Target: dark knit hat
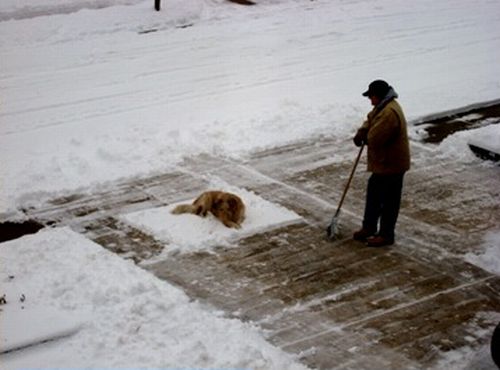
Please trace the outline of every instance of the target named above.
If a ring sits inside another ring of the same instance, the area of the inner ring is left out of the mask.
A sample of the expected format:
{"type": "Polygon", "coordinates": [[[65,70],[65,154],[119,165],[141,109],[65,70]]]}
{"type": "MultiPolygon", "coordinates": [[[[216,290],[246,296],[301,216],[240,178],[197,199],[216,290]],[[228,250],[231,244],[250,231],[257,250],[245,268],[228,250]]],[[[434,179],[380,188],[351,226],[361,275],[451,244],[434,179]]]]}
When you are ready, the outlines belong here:
{"type": "Polygon", "coordinates": [[[375,80],[369,84],[368,90],[363,93],[362,95],[367,97],[372,96],[376,96],[381,98],[385,97],[388,92],[389,92],[390,88],[389,84],[385,81],[381,80],[375,80]]]}

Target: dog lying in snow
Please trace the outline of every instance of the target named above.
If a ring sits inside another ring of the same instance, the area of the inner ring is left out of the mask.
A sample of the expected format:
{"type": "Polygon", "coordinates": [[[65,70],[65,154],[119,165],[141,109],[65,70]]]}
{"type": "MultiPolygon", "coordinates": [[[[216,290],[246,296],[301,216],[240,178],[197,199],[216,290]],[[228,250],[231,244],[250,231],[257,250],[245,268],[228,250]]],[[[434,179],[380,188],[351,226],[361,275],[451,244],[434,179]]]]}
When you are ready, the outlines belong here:
{"type": "Polygon", "coordinates": [[[240,229],[245,217],[245,206],[241,198],[234,194],[220,191],[208,191],[203,193],[191,204],[181,204],[171,211],[172,214],[179,214],[190,213],[205,217],[209,211],[227,227],[240,229]]]}

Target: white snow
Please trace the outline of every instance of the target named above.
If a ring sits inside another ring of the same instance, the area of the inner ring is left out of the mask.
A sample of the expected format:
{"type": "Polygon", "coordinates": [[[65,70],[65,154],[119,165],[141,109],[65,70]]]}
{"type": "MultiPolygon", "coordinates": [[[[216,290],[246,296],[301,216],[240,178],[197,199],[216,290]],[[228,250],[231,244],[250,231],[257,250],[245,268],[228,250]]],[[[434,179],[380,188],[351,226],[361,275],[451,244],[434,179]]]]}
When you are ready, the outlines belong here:
{"type": "MultiPolygon", "coordinates": [[[[88,191],[105,182],[173,170],[182,158],[204,152],[242,159],[252,151],[319,136],[350,137],[369,111],[369,102],[360,95],[372,79],[383,78],[393,84],[411,123],[428,115],[500,98],[500,2],[479,0],[421,0],[412,2],[395,0],[260,0],[256,7],[242,7],[219,0],[162,0],[163,11],[153,12],[153,0],[1,0],[0,13],[0,216],[14,214],[26,203],[83,188],[88,191]]],[[[69,338],[1,356],[3,367],[127,367],[232,367],[264,369],[301,369],[294,359],[268,344],[257,329],[190,301],[185,294],[67,229],[54,229],[0,245],[1,282],[16,298],[22,289],[27,312],[61,312],[59,335],[65,326],[81,328],[69,338]]],[[[499,144],[500,124],[451,136],[436,149],[440,155],[467,161],[477,160],[467,148],[468,140],[479,134],[499,144]]],[[[469,260],[498,274],[498,234],[485,241],[484,255],[468,255],[469,260]]],[[[126,216],[154,229],[155,214],[147,213],[126,216]]],[[[196,220],[215,232],[213,239],[228,240],[214,220],[196,220]]],[[[274,206],[253,197],[256,210],[275,211],[274,206]]],[[[190,245],[197,249],[203,241],[195,236],[190,245]]],[[[256,227],[251,216],[244,228],[256,227]]],[[[344,160],[339,154],[332,155],[333,160],[344,160]]],[[[264,218],[266,227],[272,223],[264,218]]]]}
{"type": "Polygon", "coordinates": [[[492,273],[496,274],[500,276],[500,230],[496,230],[494,231],[490,231],[484,236],[482,245],[481,250],[475,253],[470,252],[465,255],[465,259],[469,262],[478,266],[492,273]]]}
{"type": "Polygon", "coordinates": [[[11,291],[13,285],[23,291],[22,287],[16,286],[18,284],[6,284],[2,286],[2,292],[9,300],[8,304],[1,308],[0,321],[0,327],[2,331],[2,335],[0,338],[0,353],[8,352],[21,349],[48,341],[63,338],[74,334],[79,331],[83,324],[82,318],[67,314],[63,311],[58,311],[44,307],[28,305],[15,299],[25,297],[25,293],[16,294],[11,291]]]}
{"type": "MultiPolygon", "coordinates": [[[[2,369],[27,368],[240,368],[267,369],[305,369],[299,364],[295,363],[293,358],[268,344],[257,329],[238,320],[223,318],[220,313],[190,300],[182,291],[169,285],[136,266],[66,228],[42,231],[35,235],[4,243],[0,249],[2,268],[0,275],[1,285],[10,291],[22,292],[26,298],[23,304],[25,310],[59,312],[63,315],[51,323],[56,327],[86,319],[78,332],[66,338],[34,347],[1,355],[2,369]]],[[[17,294],[6,297],[11,309],[0,313],[2,320],[12,319],[11,314],[21,310],[17,294]]],[[[20,327],[2,327],[2,337],[13,338],[20,327]]]]}
{"type": "Polygon", "coordinates": [[[496,153],[500,155],[500,126],[498,123],[498,119],[491,119],[495,122],[495,125],[487,126],[477,130],[472,134],[468,140],[468,143],[490,151],[496,153]]]}
{"type": "Polygon", "coordinates": [[[54,0],[27,1],[3,0],[0,5],[0,13],[29,12],[40,7],[50,10],[49,15],[0,22],[0,80],[2,84],[0,103],[0,148],[1,172],[0,213],[12,212],[29,199],[36,201],[45,192],[55,193],[90,187],[107,181],[161,172],[174,167],[182,157],[204,152],[239,158],[255,149],[271,147],[296,140],[326,135],[349,138],[371,107],[361,93],[372,79],[382,77],[394,84],[409,120],[470,104],[498,98],[500,92],[499,3],[479,0],[423,0],[411,3],[392,0],[331,1],[287,0],[261,1],[255,7],[243,7],[220,0],[163,0],[163,11],[152,11],[152,1],[102,1],[102,5],[118,5],[88,10],[90,1],[71,0],[63,4],[77,5],[83,9],[69,14],[56,14],[63,2],[54,0]],[[152,29],[159,31],[145,34],[139,32],[152,29]]]}

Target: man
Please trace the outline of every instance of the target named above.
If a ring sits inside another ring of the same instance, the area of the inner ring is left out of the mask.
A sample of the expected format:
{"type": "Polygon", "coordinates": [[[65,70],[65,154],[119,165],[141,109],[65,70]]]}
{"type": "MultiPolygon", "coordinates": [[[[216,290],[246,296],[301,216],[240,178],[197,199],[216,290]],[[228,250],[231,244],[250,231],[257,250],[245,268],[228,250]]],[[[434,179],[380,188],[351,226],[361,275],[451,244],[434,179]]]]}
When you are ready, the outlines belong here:
{"type": "Polygon", "coordinates": [[[358,130],[353,140],[356,146],[367,145],[368,156],[367,170],[372,173],[368,181],[364,216],[361,230],[354,233],[353,239],[365,242],[372,247],[381,247],[394,244],[395,227],[399,213],[404,174],[410,167],[410,154],[406,120],[401,107],[396,100],[398,95],[388,83],[382,80],[376,80],[369,84],[368,90],[362,94],[370,99],[371,103],[374,107],[363,124],[358,130]]]}

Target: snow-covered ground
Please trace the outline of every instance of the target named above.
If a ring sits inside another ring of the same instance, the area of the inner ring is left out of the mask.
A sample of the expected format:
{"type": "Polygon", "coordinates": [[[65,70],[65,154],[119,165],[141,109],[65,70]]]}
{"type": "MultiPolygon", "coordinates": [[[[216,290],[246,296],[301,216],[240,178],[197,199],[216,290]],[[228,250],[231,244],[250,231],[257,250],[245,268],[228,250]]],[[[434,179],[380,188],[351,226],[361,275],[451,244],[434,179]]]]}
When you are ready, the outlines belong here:
{"type": "Polygon", "coordinates": [[[500,51],[497,46],[500,35],[500,5],[496,1],[468,0],[443,1],[425,0],[410,3],[396,0],[359,1],[305,0],[260,1],[257,7],[244,7],[218,0],[163,0],[163,11],[154,13],[151,1],[133,1],[41,0],[36,2],[4,0],[0,4],[0,14],[29,13],[37,8],[50,15],[0,22],[0,150],[1,170],[0,214],[15,211],[27,197],[36,198],[43,192],[58,192],[91,187],[102,182],[164,171],[174,166],[182,157],[204,152],[237,157],[256,149],[321,135],[349,137],[370,108],[368,100],[360,95],[374,78],[385,78],[395,86],[409,120],[479,102],[496,99],[500,96],[500,51]],[[58,14],[58,7],[79,5],[83,9],[69,14],[58,14]],[[87,9],[91,3],[105,5],[119,4],[98,9],[87,9]],[[153,29],[158,32],[141,33],[153,29]]]}
{"type": "Polygon", "coordinates": [[[18,315],[14,325],[2,325],[2,349],[5,339],[15,335],[17,331],[44,333],[56,335],[70,328],[81,327],[78,334],[22,351],[2,354],[2,369],[37,368],[236,368],[269,369],[305,369],[291,357],[267,343],[257,329],[238,320],[225,319],[223,315],[190,300],[184,293],[96,244],[66,228],[61,228],[41,232],[35,235],[5,243],[0,250],[2,265],[0,281],[11,311],[1,312],[2,321],[12,319],[9,313],[22,312],[21,307],[28,311],[26,315],[18,315]],[[53,321],[43,323],[45,327],[35,329],[30,324],[33,317],[40,319],[51,317],[53,321]],[[64,314],[47,316],[47,310],[64,314]],[[18,300],[23,294],[25,298],[24,303],[18,300]],[[14,332],[6,332],[11,327],[14,332]]]}
{"type": "MultiPolygon", "coordinates": [[[[1,0],[0,9],[0,216],[16,217],[24,202],[84,188],[89,191],[103,182],[158,173],[172,169],[184,157],[206,152],[239,159],[251,151],[320,136],[350,137],[371,107],[361,93],[372,79],[384,78],[394,85],[410,122],[427,116],[500,97],[500,2],[479,0],[421,0],[412,2],[396,0],[260,0],[255,7],[242,7],[219,0],[164,0],[161,13],[152,11],[153,0],[1,0]]],[[[71,315],[75,320],[54,326],[62,330],[76,327],[79,334],[29,351],[29,356],[9,354],[1,366],[14,367],[170,367],[231,367],[266,369],[302,368],[292,358],[266,343],[256,328],[227,318],[190,300],[181,292],[67,229],[55,229],[3,244],[0,249],[2,268],[0,279],[10,298],[25,294],[25,307],[42,307],[71,315]]],[[[476,160],[464,146],[473,135],[500,136],[497,126],[454,135],[439,146],[440,154],[462,160],[476,160]]],[[[499,274],[498,232],[485,238],[485,256],[467,256],[471,261],[499,274]]]]}
{"type": "MultiPolygon", "coordinates": [[[[238,320],[225,318],[223,313],[189,300],[183,292],[139,268],[129,260],[125,260],[67,228],[43,230],[37,234],[1,244],[0,252],[1,269],[0,281],[7,303],[0,314],[0,353],[6,350],[33,344],[48,338],[59,338],[52,341],[1,355],[2,369],[40,368],[199,368],[306,369],[291,356],[270,345],[258,328],[238,320]]],[[[494,370],[486,345],[476,352],[468,347],[450,352],[440,360],[434,369],[473,369],[494,370]]],[[[485,256],[468,255],[467,259],[500,275],[500,260],[498,256],[499,234],[489,234],[484,241],[485,256]]],[[[216,220],[210,220],[213,238],[219,241],[228,235],[221,233],[216,220]]],[[[195,234],[189,241],[201,247],[207,242],[206,235],[199,239],[195,234]]],[[[481,338],[490,334],[479,328],[473,328],[481,338]]],[[[275,213],[268,216],[263,222],[271,223],[275,213]]]]}

